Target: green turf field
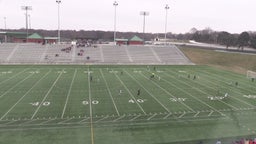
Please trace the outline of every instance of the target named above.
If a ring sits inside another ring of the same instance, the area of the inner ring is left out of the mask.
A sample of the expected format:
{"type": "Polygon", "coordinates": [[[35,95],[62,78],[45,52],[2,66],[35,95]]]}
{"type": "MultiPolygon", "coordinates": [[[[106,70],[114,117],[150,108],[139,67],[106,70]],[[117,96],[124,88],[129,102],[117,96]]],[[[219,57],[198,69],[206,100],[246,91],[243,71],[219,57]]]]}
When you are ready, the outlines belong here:
{"type": "Polygon", "coordinates": [[[58,144],[158,144],[179,143],[183,142],[190,143],[197,143],[201,141],[206,143],[210,143],[214,142],[218,139],[234,139],[238,137],[248,137],[255,136],[256,132],[256,110],[256,83],[242,75],[205,66],[154,66],[102,66],[0,66],[0,143],[7,144],[49,144],[51,143],[58,144]]]}

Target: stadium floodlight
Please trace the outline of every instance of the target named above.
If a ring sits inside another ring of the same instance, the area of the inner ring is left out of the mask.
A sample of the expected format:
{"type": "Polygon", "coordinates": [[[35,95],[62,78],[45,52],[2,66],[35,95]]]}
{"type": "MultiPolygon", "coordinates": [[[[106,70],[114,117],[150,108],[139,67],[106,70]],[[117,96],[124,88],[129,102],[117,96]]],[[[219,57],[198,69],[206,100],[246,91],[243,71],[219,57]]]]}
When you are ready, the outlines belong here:
{"type": "Polygon", "coordinates": [[[58,42],[60,45],[60,6],[61,0],[56,0],[56,2],[58,5],[58,42]]]}
{"type": "Polygon", "coordinates": [[[149,15],[149,12],[143,11],[141,11],[140,14],[141,15],[143,16],[143,33],[145,33],[145,17],[149,15]]]}
{"type": "Polygon", "coordinates": [[[31,15],[28,14],[29,27],[30,30],[31,28],[31,15]]]}
{"type": "Polygon", "coordinates": [[[26,11],[26,15],[25,13],[26,19],[26,41],[27,43],[28,35],[28,10],[32,10],[32,7],[30,6],[22,6],[21,9],[26,11]]]}
{"type": "Polygon", "coordinates": [[[115,9],[114,10],[114,42],[116,42],[116,8],[118,5],[117,1],[114,1],[113,5],[115,9]]]}
{"type": "Polygon", "coordinates": [[[168,9],[170,8],[167,3],[165,7],[166,12],[165,25],[165,46],[167,43],[167,21],[168,13],[168,9]]]}

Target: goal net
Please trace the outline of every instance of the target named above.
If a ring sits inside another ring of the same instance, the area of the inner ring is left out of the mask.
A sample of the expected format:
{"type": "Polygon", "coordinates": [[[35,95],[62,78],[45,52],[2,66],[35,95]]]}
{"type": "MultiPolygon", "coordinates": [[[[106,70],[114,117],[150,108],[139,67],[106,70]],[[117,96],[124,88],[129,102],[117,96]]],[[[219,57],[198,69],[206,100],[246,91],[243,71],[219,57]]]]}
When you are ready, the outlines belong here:
{"type": "Polygon", "coordinates": [[[256,80],[256,72],[248,70],[247,73],[247,78],[255,78],[256,80]]]}

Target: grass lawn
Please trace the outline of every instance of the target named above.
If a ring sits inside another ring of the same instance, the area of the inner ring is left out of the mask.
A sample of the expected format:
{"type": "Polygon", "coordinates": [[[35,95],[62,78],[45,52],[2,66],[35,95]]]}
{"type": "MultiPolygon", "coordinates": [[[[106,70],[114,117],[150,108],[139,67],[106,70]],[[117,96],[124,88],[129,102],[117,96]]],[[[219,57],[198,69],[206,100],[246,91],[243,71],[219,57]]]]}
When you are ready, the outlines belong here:
{"type": "Polygon", "coordinates": [[[0,66],[0,143],[25,144],[43,144],[47,143],[64,144],[74,143],[79,144],[103,144],[116,143],[129,144],[133,143],[140,144],[163,144],[184,142],[189,143],[214,143],[218,139],[225,141],[235,140],[241,137],[254,137],[256,132],[255,114],[256,90],[256,82],[253,82],[244,75],[207,66],[75,66],[42,66],[31,65],[27,66],[0,66]]]}

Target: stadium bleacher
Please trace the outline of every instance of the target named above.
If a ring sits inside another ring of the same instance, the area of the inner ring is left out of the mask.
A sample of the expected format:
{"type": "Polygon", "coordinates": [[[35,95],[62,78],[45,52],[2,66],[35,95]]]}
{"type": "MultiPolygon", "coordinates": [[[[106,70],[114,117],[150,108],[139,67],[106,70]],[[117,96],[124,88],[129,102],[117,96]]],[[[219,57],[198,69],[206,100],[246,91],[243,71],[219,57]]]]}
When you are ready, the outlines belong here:
{"type": "Polygon", "coordinates": [[[46,64],[50,64],[52,63],[57,64],[61,63],[63,64],[67,63],[78,64],[88,63],[99,64],[152,64],[189,65],[193,64],[177,47],[173,45],[165,46],[124,46],[104,45],[100,45],[96,47],[78,47],[72,46],[68,44],[54,45],[44,45],[28,43],[29,44],[18,44],[11,43],[7,44],[0,44],[0,64],[33,64],[37,63],[46,64]]]}

